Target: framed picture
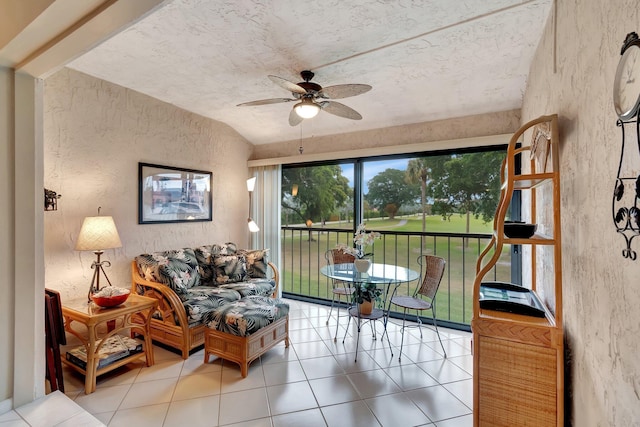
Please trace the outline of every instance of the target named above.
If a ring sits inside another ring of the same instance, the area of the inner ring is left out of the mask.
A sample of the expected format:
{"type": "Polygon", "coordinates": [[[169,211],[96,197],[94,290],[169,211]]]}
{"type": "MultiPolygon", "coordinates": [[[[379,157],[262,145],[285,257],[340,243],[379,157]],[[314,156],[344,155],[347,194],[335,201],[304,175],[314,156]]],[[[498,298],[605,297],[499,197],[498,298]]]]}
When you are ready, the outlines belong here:
{"type": "Polygon", "coordinates": [[[212,179],[212,172],[202,171],[145,163],[139,163],[139,224],[183,222],[212,221],[212,197],[211,193],[212,179]]]}

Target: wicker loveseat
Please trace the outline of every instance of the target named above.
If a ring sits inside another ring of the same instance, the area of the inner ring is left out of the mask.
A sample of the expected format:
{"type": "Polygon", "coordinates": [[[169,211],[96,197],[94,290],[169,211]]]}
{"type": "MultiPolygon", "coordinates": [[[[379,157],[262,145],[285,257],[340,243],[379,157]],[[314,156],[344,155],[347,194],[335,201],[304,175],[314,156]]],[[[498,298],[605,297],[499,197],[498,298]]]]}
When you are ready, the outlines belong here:
{"type": "Polygon", "coordinates": [[[188,359],[190,351],[204,344],[207,326],[211,326],[212,314],[215,310],[248,297],[257,296],[277,296],[278,272],[276,265],[267,261],[267,250],[239,250],[234,243],[227,243],[138,255],[132,263],[132,292],[158,299],[158,308],[151,321],[150,332],[153,340],[180,350],[184,359],[188,359]]]}

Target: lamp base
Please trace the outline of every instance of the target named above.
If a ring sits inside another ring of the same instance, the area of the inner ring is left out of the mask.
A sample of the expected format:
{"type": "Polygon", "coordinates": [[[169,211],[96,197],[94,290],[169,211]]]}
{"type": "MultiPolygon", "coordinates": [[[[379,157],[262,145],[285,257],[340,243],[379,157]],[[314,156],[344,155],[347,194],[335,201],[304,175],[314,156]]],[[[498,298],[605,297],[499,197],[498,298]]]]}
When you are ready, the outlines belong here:
{"type": "Polygon", "coordinates": [[[97,260],[92,263],[91,267],[94,271],[90,287],[88,293],[88,300],[89,304],[92,301],[91,296],[94,292],[98,292],[100,289],[100,273],[101,271],[110,287],[112,285],[103,267],[105,265],[110,268],[111,264],[109,261],[101,261],[100,257],[104,251],[95,251],[96,257],[97,255],[97,260]]]}

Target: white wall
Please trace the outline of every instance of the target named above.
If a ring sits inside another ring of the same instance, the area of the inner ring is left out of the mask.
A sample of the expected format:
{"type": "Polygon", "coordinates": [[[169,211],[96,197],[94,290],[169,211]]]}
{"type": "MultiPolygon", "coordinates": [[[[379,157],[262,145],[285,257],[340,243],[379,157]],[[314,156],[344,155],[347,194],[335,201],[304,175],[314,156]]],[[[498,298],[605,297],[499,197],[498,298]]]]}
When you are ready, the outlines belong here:
{"type": "Polygon", "coordinates": [[[45,80],[44,136],[45,140],[45,187],[61,194],[57,211],[44,212],[46,286],[61,291],[63,298],[86,295],[93,271],[90,267],[95,255],[91,252],[74,252],[75,242],[84,217],[96,215],[98,206],[102,207],[101,214],[113,216],[123,244],[123,248],[106,251],[103,258],[112,261],[112,267],[106,270],[114,286],[130,287],[130,262],[139,253],[231,241],[245,247],[249,243],[246,222],[248,199],[246,190],[247,162],[253,146],[227,125],[196,115],[149,97],[69,69],[64,69],[45,80]],[[213,171],[213,222],[138,225],[138,161],[209,171],[213,171]]]}
{"type": "MultiPolygon", "coordinates": [[[[523,122],[542,114],[558,113],[560,117],[563,263],[565,329],[571,354],[573,380],[566,386],[572,390],[573,426],[638,426],[640,422],[640,327],[640,259],[632,261],[623,258],[624,239],[616,233],[611,214],[612,195],[619,158],[621,140],[612,101],[612,86],[621,46],[626,34],[631,31],[640,31],[640,14],[637,0],[593,0],[586,2],[557,0],[557,22],[550,19],[532,65],[522,110],[523,122]],[[557,49],[555,71],[553,50],[557,49]]],[[[640,241],[636,240],[633,248],[640,252],[640,241]]]]}
{"type": "MultiPolygon", "coordinates": [[[[0,403],[13,396],[13,373],[14,361],[13,356],[14,344],[14,300],[15,296],[14,289],[15,278],[14,273],[14,203],[14,171],[13,100],[13,71],[0,66],[0,235],[3,235],[0,239],[0,403]]],[[[0,413],[4,412],[0,406],[0,413]]]]}
{"type": "MultiPolygon", "coordinates": [[[[425,143],[478,137],[511,134],[520,127],[520,109],[434,121],[418,123],[400,126],[316,137],[306,137],[302,140],[287,141],[280,143],[256,145],[252,160],[285,157],[299,157],[298,150],[302,143],[305,155],[332,152],[425,143]]],[[[508,144],[508,139],[503,142],[508,144]]]]}

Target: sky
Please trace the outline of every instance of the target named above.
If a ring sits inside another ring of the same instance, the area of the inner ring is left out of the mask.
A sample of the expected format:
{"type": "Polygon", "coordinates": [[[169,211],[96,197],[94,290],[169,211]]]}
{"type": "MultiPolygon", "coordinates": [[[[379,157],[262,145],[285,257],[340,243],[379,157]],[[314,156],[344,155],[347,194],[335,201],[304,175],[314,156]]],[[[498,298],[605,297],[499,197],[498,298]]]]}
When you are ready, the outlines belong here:
{"type": "MultiPolygon", "coordinates": [[[[393,160],[367,161],[364,165],[364,186],[363,193],[368,194],[368,181],[381,172],[387,169],[391,169],[406,170],[409,159],[395,159],[393,160]]],[[[352,189],[354,185],[353,178],[354,180],[354,169],[353,164],[341,164],[342,174],[349,179],[349,185],[352,189]]]]}

